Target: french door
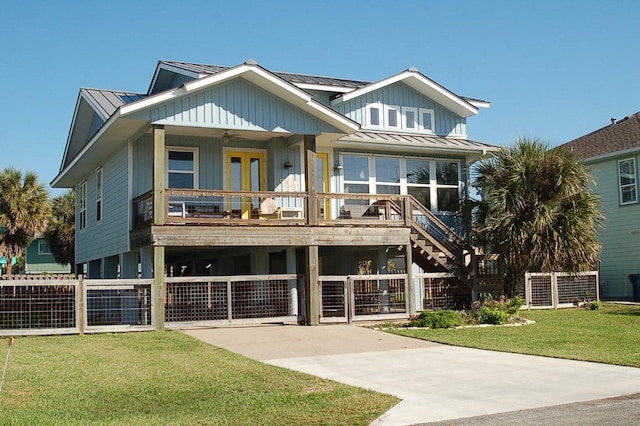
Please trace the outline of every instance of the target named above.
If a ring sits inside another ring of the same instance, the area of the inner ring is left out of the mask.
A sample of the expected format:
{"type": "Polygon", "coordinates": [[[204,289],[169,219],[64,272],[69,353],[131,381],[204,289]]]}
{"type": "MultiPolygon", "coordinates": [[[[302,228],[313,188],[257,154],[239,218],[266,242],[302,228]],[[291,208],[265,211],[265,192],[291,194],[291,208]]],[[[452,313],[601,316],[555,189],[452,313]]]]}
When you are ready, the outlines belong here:
{"type": "MultiPolygon", "coordinates": [[[[226,151],[226,157],[227,179],[227,189],[234,191],[262,191],[265,187],[265,155],[263,151],[247,151],[243,152],[235,151],[226,151]]],[[[260,201],[258,197],[244,197],[238,198],[234,197],[232,205],[232,213],[244,219],[250,219],[252,211],[258,209],[260,201]]]]}

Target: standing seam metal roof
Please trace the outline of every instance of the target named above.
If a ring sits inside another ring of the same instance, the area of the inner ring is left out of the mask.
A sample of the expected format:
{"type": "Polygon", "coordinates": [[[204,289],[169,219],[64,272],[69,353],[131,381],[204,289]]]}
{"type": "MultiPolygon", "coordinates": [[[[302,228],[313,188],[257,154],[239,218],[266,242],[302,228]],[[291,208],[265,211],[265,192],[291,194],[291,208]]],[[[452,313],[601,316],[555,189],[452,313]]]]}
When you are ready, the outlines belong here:
{"type": "Polygon", "coordinates": [[[81,93],[90,101],[97,112],[101,115],[104,120],[108,119],[119,107],[139,100],[147,97],[146,94],[99,89],[82,88],[81,93]]]}
{"type": "Polygon", "coordinates": [[[492,145],[465,139],[447,138],[436,136],[428,136],[409,134],[378,132],[358,131],[338,139],[339,141],[371,143],[372,142],[380,142],[393,144],[418,146],[425,147],[454,148],[483,149],[481,150],[493,151],[499,149],[499,147],[492,145]]]}

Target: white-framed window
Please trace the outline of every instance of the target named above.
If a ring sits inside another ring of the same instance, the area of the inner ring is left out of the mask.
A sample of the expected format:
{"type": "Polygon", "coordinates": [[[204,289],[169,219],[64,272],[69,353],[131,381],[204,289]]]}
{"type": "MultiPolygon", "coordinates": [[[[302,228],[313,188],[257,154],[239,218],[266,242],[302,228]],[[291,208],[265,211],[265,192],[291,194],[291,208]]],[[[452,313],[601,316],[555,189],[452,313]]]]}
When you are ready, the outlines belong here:
{"type": "Polygon", "coordinates": [[[78,192],[79,206],[78,224],[80,230],[85,229],[87,224],[86,218],[87,196],[87,184],[86,180],[79,184],[78,192]]]}
{"type": "Polygon", "coordinates": [[[48,255],[52,254],[50,250],[49,242],[43,239],[39,239],[38,242],[38,254],[41,255],[48,255]]]}
{"type": "Polygon", "coordinates": [[[198,148],[168,147],[166,151],[167,177],[167,187],[171,188],[198,189],[198,148]]]}
{"type": "Polygon", "coordinates": [[[371,127],[380,128],[384,126],[383,117],[383,105],[380,103],[373,103],[367,105],[366,110],[366,117],[367,115],[366,126],[371,127]]]}
{"type": "Polygon", "coordinates": [[[401,120],[400,107],[396,106],[389,105],[385,105],[385,118],[384,123],[386,128],[393,129],[401,129],[401,120]]]}
{"type": "Polygon", "coordinates": [[[419,120],[420,130],[433,133],[435,132],[435,120],[434,113],[433,109],[419,108],[419,120]]]}
{"type": "Polygon", "coordinates": [[[635,158],[630,158],[628,159],[618,160],[619,191],[621,205],[628,204],[637,203],[638,201],[637,189],[636,166],[635,158]]]}
{"type": "Polygon", "coordinates": [[[403,129],[409,131],[418,131],[419,122],[418,117],[418,109],[413,107],[402,107],[402,121],[403,129]]]}
{"type": "Polygon", "coordinates": [[[442,214],[450,214],[458,211],[462,185],[461,180],[461,162],[456,160],[428,158],[344,153],[341,157],[344,172],[343,193],[408,194],[412,195],[429,210],[442,214]]]}
{"type": "Polygon", "coordinates": [[[96,171],[96,222],[101,222],[103,215],[103,169],[99,167],[96,171]]]}

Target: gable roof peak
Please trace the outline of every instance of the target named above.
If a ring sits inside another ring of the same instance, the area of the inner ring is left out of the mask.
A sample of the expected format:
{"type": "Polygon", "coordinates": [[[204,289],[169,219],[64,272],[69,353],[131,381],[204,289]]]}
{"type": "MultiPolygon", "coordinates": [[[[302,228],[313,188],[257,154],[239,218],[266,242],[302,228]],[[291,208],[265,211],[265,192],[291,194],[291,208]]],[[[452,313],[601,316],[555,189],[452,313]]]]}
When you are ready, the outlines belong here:
{"type": "Polygon", "coordinates": [[[245,65],[258,65],[258,62],[256,60],[252,59],[249,59],[244,62],[245,65]]]}
{"type": "Polygon", "coordinates": [[[413,66],[410,67],[406,70],[409,72],[419,72],[417,68],[413,66]]]}

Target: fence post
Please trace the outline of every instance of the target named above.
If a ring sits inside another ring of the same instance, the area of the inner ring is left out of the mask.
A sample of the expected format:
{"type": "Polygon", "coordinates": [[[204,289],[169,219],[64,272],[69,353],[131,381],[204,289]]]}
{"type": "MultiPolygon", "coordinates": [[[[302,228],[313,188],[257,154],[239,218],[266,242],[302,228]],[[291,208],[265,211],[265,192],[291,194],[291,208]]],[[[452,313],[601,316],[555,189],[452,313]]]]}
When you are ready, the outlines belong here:
{"type": "Polygon", "coordinates": [[[531,274],[529,272],[525,273],[525,297],[528,311],[529,310],[531,310],[532,298],[531,274]]]}
{"type": "Polygon", "coordinates": [[[77,291],[78,293],[78,301],[77,312],[78,314],[77,319],[78,323],[79,335],[84,335],[85,325],[85,305],[86,295],[83,274],[79,275],[77,291]]]}
{"type": "Polygon", "coordinates": [[[551,292],[552,304],[554,309],[557,309],[559,304],[558,290],[557,277],[558,277],[557,273],[553,272],[550,274],[551,282],[551,292]]]}

